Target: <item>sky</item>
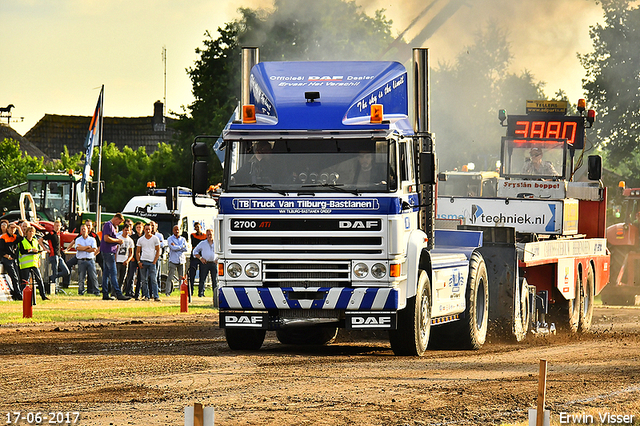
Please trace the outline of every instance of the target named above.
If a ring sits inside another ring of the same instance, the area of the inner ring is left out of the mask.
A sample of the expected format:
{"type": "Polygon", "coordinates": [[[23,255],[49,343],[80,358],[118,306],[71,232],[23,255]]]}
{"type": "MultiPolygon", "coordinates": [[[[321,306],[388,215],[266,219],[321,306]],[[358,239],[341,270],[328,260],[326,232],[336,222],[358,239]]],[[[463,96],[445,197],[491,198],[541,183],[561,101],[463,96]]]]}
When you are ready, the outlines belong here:
{"type": "MultiPolygon", "coordinates": [[[[114,117],[153,116],[153,103],[165,97],[163,49],[166,49],[166,111],[179,112],[193,101],[190,81],[186,72],[197,60],[196,48],[202,47],[207,30],[216,38],[217,28],[238,17],[237,7],[270,7],[269,0],[56,0],[0,0],[0,26],[3,36],[0,46],[0,108],[13,103],[11,126],[23,135],[47,114],[90,116],[94,111],[101,85],[105,86],[104,115],[114,117]]],[[[592,0],[468,0],[422,46],[430,48],[431,67],[441,61],[452,61],[467,46],[473,44],[473,34],[491,19],[506,29],[514,58],[511,71],[519,73],[526,69],[538,80],[546,82],[545,91],[549,97],[562,87],[574,103],[583,95],[581,86],[585,73],[577,58],[577,53],[587,53],[593,50],[588,27],[602,20],[602,9],[592,0]]],[[[449,0],[355,0],[370,17],[378,9],[386,9],[385,15],[393,21],[394,36],[403,32],[428,4],[434,3],[432,9],[406,33],[405,40],[411,40],[449,0]]],[[[301,7],[309,0],[300,0],[301,7]]]]}

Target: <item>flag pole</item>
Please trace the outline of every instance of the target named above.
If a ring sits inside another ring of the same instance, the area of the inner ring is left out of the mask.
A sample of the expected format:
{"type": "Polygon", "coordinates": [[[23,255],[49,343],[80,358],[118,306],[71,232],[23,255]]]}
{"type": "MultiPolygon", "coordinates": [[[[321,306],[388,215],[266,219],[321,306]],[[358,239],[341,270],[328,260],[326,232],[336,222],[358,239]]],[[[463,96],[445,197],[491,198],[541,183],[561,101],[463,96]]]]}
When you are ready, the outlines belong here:
{"type": "Polygon", "coordinates": [[[103,123],[104,95],[104,85],[102,85],[101,92],[101,108],[99,120],[100,120],[99,129],[100,127],[99,144],[99,158],[97,179],[96,202],[96,232],[101,229],[101,212],[100,203],[101,181],[101,166],[103,143],[103,123]]]}

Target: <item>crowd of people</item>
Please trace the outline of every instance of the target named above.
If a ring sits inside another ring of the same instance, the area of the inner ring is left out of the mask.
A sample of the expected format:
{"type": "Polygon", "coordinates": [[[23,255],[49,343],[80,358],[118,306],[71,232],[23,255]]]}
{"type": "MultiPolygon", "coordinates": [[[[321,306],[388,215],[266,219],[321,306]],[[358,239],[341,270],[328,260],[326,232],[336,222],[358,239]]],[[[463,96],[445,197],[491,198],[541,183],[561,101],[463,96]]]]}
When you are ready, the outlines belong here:
{"type": "Polygon", "coordinates": [[[149,300],[160,301],[160,260],[163,250],[168,250],[168,265],[164,292],[167,296],[180,286],[180,279],[187,274],[189,302],[194,294],[195,282],[199,269],[198,297],[204,297],[206,279],[210,274],[214,289],[217,276],[217,259],[213,239],[213,230],[208,229],[203,233],[201,223],[196,222],[188,241],[181,233],[180,225],[173,226],[171,237],[165,239],[155,222],[143,223],[125,219],[121,213],[117,213],[102,226],[102,238],[95,232],[93,222],[87,219],[80,227],[78,235],[65,250],[62,240],[62,223],[56,219],[52,230],[36,238],[36,229],[27,221],[11,223],[6,220],[1,221],[2,229],[0,237],[0,257],[9,285],[11,296],[14,300],[21,300],[24,288],[31,280],[38,289],[42,300],[48,300],[46,289],[39,268],[40,253],[47,252],[51,274],[47,277],[50,288],[57,293],[69,288],[71,271],[77,266],[78,272],[78,295],[86,294],[100,296],[105,300],[149,300]],[[98,283],[97,264],[102,268],[102,283],[98,283]],[[187,271],[187,253],[190,253],[189,266],[187,271]]]}

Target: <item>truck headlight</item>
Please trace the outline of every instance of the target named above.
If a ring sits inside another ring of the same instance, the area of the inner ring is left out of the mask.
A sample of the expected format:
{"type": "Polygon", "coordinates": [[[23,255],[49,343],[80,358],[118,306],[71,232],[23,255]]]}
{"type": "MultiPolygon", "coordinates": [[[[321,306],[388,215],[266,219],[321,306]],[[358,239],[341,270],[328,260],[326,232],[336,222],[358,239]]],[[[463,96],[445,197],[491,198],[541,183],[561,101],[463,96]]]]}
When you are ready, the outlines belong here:
{"type": "Polygon", "coordinates": [[[372,266],[371,270],[372,276],[378,279],[385,277],[386,273],[386,269],[385,265],[378,263],[377,263],[372,266]]]}
{"type": "Polygon", "coordinates": [[[367,276],[369,271],[368,272],[368,267],[365,263],[359,263],[354,266],[354,267],[353,271],[357,278],[363,278],[367,276]]]}
{"type": "Polygon", "coordinates": [[[242,268],[240,264],[234,262],[228,265],[227,270],[228,276],[232,278],[239,278],[242,272],[242,268]]]}
{"type": "Polygon", "coordinates": [[[250,278],[254,278],[258,275],[260,271],[258,266],[256,263],[250,262],[252,263],[248,263],[245,267],[245,274],[250,278]]]}

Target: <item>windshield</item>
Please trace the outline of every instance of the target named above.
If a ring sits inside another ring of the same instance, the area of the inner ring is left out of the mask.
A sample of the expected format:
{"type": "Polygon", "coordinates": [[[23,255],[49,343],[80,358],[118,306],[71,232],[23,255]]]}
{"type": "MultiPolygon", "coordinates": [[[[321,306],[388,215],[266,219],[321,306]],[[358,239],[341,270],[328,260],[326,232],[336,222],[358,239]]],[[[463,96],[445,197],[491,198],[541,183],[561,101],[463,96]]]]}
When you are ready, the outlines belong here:
{"type": "Polygon", "coordinates": [[[259,190],[284,192],[293,191],[313,191],[384,192],[395,189],[395,167],[389,167],[389,140],[355,139],[303,139],[305,140],[249,141],[234,141],[227,145],[225,190],[230,191],[252,191],[259,190]]]}
{"type": "Polygon", "coordinates": [[[557,179],[561,177],[564,171],[564,166],[566,159],[566,139],[538,139],[524,140],[503,138],[502,158],[501,163],[502,171],[502,175],[506,177],[515,177],[529,179],[557,179]]]}

